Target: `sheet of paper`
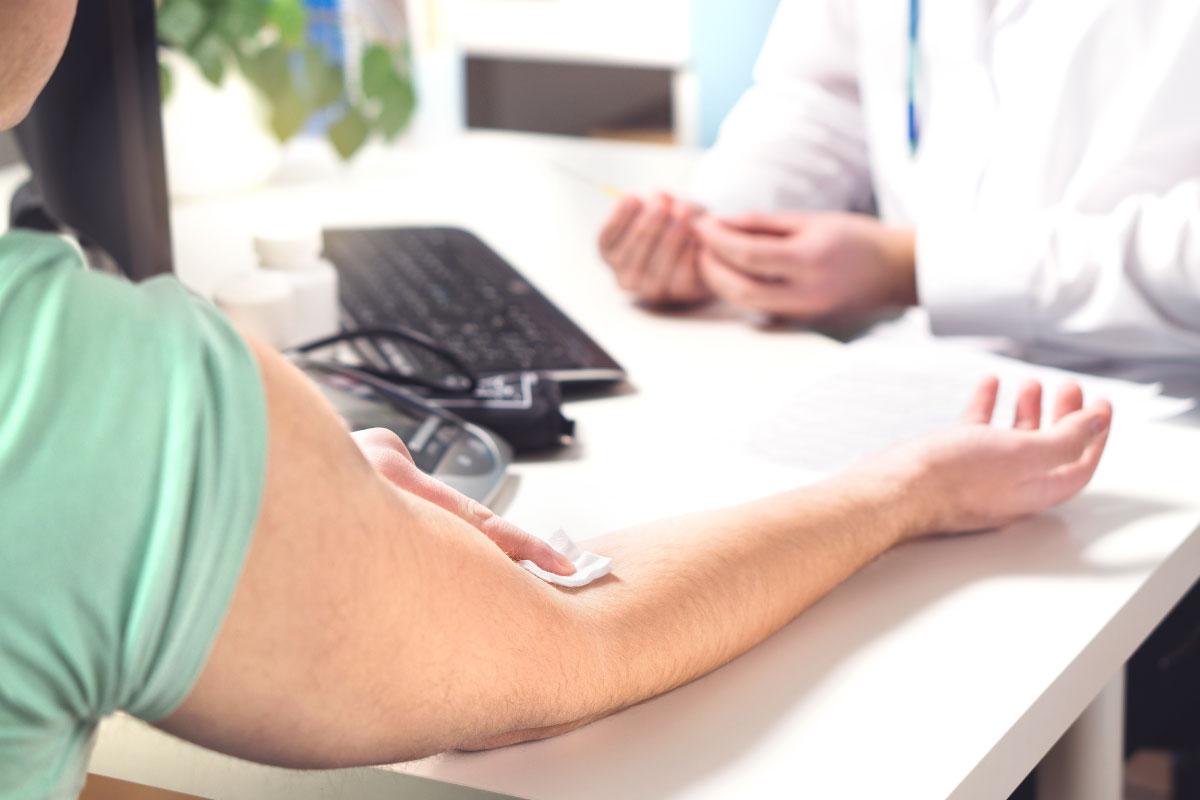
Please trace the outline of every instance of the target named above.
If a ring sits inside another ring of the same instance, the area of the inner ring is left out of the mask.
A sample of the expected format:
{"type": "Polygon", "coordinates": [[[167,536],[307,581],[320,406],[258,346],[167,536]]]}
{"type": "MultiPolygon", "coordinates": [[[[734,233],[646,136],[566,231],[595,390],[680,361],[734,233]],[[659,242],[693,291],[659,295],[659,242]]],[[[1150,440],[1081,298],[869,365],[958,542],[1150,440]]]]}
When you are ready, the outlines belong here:
{"type": "Polygon", "coordinates": [[[1086,397],[1110,399],[1120,420],[1148,421],[1165,419],[1187,412],[1195,403],[1161,396],[1157,386],[1080,375],[1047,367],[1041,367],[963,347],[938,343],[894,342],[870,339],[852,345],[799,380],[792,397],[753,427],[748,446],[754,455],[778,463],[829,473],[844,469],[860,458],[899,442],[950,426],[960,418],[979,381],[990,374],[1001,378],[1002,386],[994,424],[1011,424],[1015,412],[1016,396],[1022,383],[1032,377],[1044,382],[1044,405],[1048,414],[1057,387],[1071,379],[1081,383],[1086,397]]]}

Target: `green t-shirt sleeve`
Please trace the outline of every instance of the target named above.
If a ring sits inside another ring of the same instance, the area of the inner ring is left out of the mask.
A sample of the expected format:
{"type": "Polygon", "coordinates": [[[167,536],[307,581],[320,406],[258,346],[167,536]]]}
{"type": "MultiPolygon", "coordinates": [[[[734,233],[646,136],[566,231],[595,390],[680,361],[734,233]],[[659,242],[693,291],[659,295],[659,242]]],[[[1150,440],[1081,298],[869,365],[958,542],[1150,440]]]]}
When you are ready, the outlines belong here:
{"type": "Polygon", "coordinates": [[[117,709],[154,722],[174,711],[194,685],[230,603],[257,520],[265,472],[266,414],[260,376],[244,343],[217,312],[169,277],[134,285],[84,269],[73,245],[57,237],[19,233],[0,238],[0,797],[71,796],[79,790],[96,722],[117,709]]]}

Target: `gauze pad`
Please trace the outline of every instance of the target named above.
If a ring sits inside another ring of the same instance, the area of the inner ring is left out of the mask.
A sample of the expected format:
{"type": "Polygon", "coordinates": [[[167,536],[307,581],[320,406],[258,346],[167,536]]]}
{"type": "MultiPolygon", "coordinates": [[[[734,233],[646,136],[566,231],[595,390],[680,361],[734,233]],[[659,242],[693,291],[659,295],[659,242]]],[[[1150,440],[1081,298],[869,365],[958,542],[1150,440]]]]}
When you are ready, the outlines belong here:
{"type": "Polygon", "coordinates": [[[588,585],[611,573],[612,559],[583,551],[564,531],[560,530],[546,540],[551,547],[572,562],[576,568],[575,574],[568,576],[562,576],[543,570],[531,561],[520,561],[519,565],[534,575],[548,583],[568,588],[580,588],[588,585]]]}

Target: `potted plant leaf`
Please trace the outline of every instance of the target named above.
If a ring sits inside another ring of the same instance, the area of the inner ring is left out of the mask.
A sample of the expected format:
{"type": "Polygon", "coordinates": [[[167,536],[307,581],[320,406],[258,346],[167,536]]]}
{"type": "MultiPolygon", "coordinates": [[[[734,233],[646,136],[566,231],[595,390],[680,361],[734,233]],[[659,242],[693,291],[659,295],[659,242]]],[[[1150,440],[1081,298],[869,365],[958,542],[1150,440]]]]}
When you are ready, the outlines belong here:
{"type": "MultiPolygon", "coordinates": [[[[343,160],[353,157],[372,137],[392,141],[408,128],[416,103],[410,55],[400,2],[389,6],[401,17],[388,26],[371,25],[369,31],[347,31],[346,41],[356,42],[355,47],[329,48],[310,36],[311,8],[302,0],[159,0],[157,26],[163,50],[162,75],[168,141],[181,126],[185,136],[201,142],[228,135],[228,126],[243,125],[249,96],[260,106],[252,122],[279,144],[317,126],[343,160]],[[185,114],[187,124],[172,126],[172,104],[208,105],[202,113],[185,114]],[[196,86],[198,75],[208,87],[196,86]]],[[[265,150],[246,130],[241,138],[251,150],[265,150]]],[[[226,145],[219,156],[226,159],[237,156],[226,145]]],[[[341,13],[341,20],[355,20],[357,13],[341,13]]],[[[180,157],[167,142],[170,157],[180,157]]]]}

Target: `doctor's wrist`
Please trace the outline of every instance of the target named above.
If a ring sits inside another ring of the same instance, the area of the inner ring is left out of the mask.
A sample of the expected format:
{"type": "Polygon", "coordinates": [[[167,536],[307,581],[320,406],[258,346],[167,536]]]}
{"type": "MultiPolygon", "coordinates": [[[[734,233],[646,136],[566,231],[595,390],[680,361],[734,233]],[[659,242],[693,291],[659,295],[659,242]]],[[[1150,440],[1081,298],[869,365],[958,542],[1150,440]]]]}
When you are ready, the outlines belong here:
{"type": "Polygon", "coordinates": [[[880,225],[879,244],[888,277],[889,290],[887,296],[890,304],[899,307],[917,306],[918,300],[916,274],[916,233],[915,228],[880,225]]]}

